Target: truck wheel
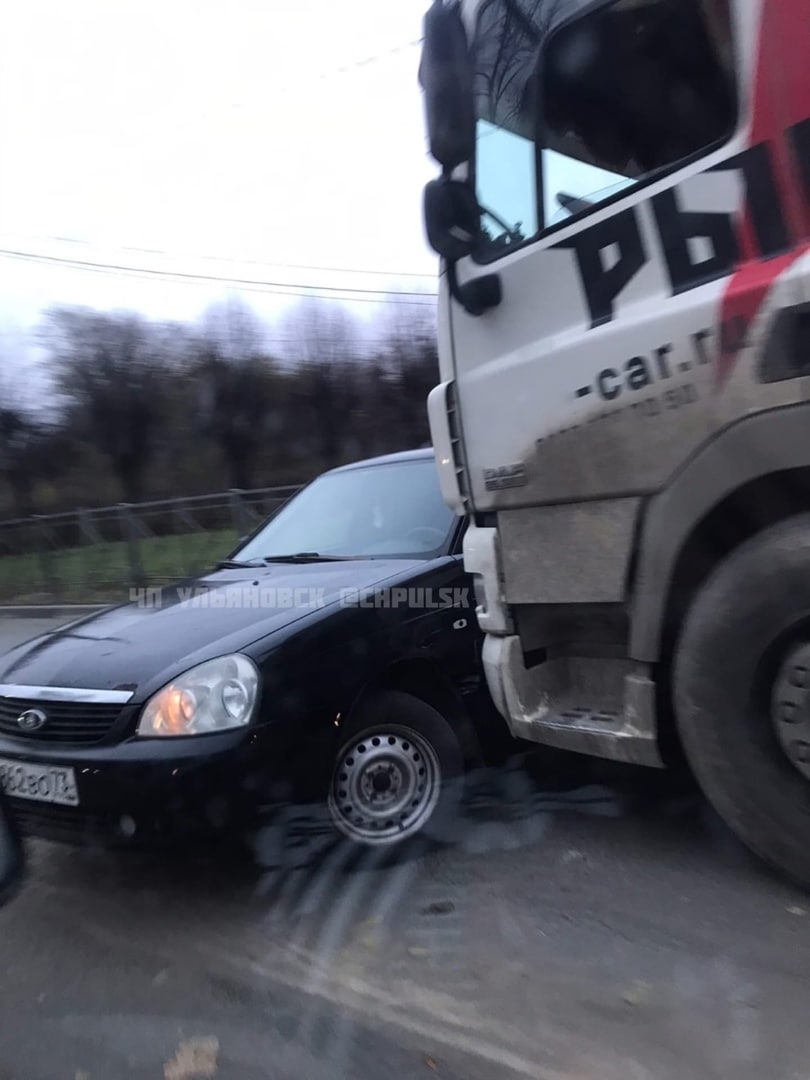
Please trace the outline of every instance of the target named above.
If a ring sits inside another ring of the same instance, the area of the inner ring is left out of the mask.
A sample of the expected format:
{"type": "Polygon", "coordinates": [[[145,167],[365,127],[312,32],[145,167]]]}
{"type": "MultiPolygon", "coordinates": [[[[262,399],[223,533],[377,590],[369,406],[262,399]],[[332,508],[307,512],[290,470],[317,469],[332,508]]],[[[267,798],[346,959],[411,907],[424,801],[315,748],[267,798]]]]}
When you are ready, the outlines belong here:
{"type": "Polygon", "coordinates": [[[450,725],[434,708],[415,696],[399,691],[387,691],[369,701],[349,725],[338,751],[327,804],[335,827],[349,840],[367,847],[402,845],[416,836],[444,844],[452,839],[459,812],[464,767],[460,745],[450,725]]]}
{"type": "Polygon", "coordinates": [[[726,559],[700,591],[686,619],[676,651],[674,670],[674,697],[677,724],[689,763],[709,801],[740,839],[764,861],[805,887],[810,887],[810,514],[780,523],[744,543],[726,559]]]}

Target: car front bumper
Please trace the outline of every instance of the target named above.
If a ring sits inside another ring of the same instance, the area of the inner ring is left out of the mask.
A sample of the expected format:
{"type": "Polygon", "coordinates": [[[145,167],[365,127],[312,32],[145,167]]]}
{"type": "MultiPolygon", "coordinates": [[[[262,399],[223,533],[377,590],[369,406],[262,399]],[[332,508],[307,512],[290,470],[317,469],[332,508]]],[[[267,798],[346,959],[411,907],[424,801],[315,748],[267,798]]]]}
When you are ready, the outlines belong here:
{"type": "Polygon", "coordinates": [[[94,843],[133,846],[182,838],[228,836],[251,825],[259,815],[296,798],[295,758],[285,734],[270,724],[236,731],[183,738],[149,739],[131,738],[116,745],[90,748],[44,747],[31,740],[0,738],[0,757],[27,764],[69,767],[74,771],[80,804],[74,807],[19,798],[9,800],[24,832],[33,836],[82,844],[94,843]]]}

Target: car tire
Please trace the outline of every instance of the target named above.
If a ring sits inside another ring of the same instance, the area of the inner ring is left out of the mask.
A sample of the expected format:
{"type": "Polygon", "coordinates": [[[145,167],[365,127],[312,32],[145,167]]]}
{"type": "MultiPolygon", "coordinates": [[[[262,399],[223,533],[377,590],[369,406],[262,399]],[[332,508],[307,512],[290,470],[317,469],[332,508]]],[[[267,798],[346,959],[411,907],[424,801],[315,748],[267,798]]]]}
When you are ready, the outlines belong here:
{"type": "Polygon", "coordinates": [[[327,804],[332,823],[340,835],[362,848],[402,848],[413,843],[449,844],[457,837],[463,795],[464,761],[460,744],[450,724],[435,708],[416,696],[396,689],[378,694],[364,703],[347,724],[336,757],[327,804]]]}
{"type": "Polygon", "coordinates": [[[673,671],[673,688],[677,726],[688,761],[706,797],[733,832],[762,860],[804,887],[810,887],[810,765],[799,758],[810,757],[810,687],[810,659],[810,514],[780,523],[744,543],[724,561],[700,591],[687,616],[677,645],[673,671]]]}

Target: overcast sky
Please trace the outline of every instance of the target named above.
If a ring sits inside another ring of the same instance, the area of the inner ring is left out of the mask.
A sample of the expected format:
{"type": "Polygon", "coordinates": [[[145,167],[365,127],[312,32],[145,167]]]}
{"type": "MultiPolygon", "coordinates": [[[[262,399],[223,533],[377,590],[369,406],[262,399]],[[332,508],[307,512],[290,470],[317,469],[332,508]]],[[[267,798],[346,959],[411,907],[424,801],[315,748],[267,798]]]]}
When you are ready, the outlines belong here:
{"type": "MultiPolygon", "coordinates": [[[[436,170],[426,153],[417,71],[424,0],[76,0],[29,0],[7,5],[0,23],[0,248],[158,269],[334,287],[432,289],[436,263],[422,239],[421,188],[436,170]]],[[[0,257],[0,328],[9,349],[52,303],[134,308],[156,318],[191,319],[223,292],[223,286],[91,272],[0,257]]],[[[292,299],[249,291],[245,297],[268,319],[292,299]]],[[[375,309],[359,302],[351,310],[368,317],[375,309]]]]}

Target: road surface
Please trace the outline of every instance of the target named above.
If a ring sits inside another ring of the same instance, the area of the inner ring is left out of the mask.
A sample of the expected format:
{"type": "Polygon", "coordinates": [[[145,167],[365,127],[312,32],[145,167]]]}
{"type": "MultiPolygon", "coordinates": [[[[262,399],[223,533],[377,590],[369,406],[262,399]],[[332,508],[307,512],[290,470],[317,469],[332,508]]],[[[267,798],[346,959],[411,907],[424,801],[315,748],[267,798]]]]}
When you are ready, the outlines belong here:
{"type": "MultiPolygon", "coordinates": [[[[789,1080],[810,1078],[810,897],[782,883],[746,856],[692,793],[671,787],[661,773],[596,771],[577,759],[552,776],[544,760],[518,759],[506,770],[481,778],[454,846],[387,865],[351,857],[320,834],[308,837],[292,823],[281,863],[265,870],[220,858],[110,855],[35,844],[26,890],[0,916],[0,1080],[190,1080],[194,1077],[380,1080],[395,1076],[473,1080],[648,1080],[724,1077],[789,1080]]],[[[0,625],[0,649],[39,628],[16,619],[0,625]]]]}

